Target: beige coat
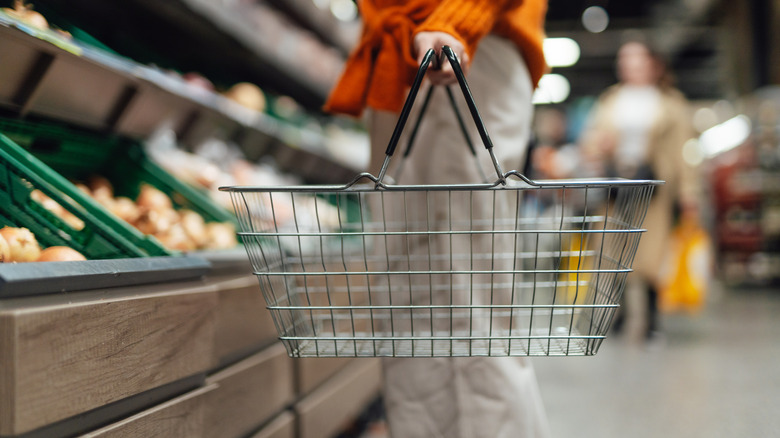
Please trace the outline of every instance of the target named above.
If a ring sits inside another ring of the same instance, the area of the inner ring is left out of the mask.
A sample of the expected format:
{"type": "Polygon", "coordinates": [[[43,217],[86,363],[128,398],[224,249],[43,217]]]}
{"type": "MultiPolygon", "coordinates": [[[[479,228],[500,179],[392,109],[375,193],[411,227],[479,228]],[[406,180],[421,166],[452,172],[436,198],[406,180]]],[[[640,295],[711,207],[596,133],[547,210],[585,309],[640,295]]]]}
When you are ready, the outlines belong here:
{"type": "MultiPolygon", "coordinates": [[[[430,358],[387,358],[383,359],[384,379],[384,400],[392,438],[545,438],[551,435],[531,362],[522,357],[434,357],[430,358]]],[[[521,166],[530,132],[532,109],[531,99],[532,87],[528,71],[521,56],[509,41],[490,35],[483,39],[474,59],[468,78],[475,100],[495,145],[495,152],[505,171],[521,166]]],[[[440,90],[434,94],[416,140],[416,145],[398,180],[404,184],[458,184],[483,182],[470,155],[444,92],[440,90]]],[[[418,193],[384,196],[384,209],[374,208],[387,222],[404,224],[425,223],[430,216],[444,222],[472,218],[476,222],[495,216],[504,217],[507,212],[491,209],[491,192],[475,194],[472,202],[456,195],[449,201],[427,203],[425,195],[418,193]]],[[[511,244],[511,240],[476,239],[440,236],[421,239],[393,239],[377,242],[378,254],[407,254],[416,260],[415,269],[429,269],[425,261],[430,254],[460,253],[467,250],[479,253],[502,252],[497,246],[511,244]]],[[[384,157],[384,151],[397,118],[395,114],[376,111],[371,114],[372,172],[376,172],[384,157]]],[[[451,279],[423,276],[412,279],[394,278],[390,288],[394,305],[409,303],[409,285],[430,286],[487,281],[476,277],[455,276],[451,279]]],[[[469,288],[457,288],[456,294],[448,299],[446,290],[419,294],[413,304],[432,304],[437,303],[468,304],[470,299],[483,299],[469,288]]],[[[479,135],[470,119],[465,120],[475,142],[482,169],[496,179],[489,156],[479,142],[479,135]]],[[[392,328],[396,331],[411,331],[408,320],[397,318],[392,328]]],[[[478,331],[489,319],[475,311],[474,330],[478,331]]],[[[425,332],[425,316],[417,313],[416,332],[425,332]]],[[[470,260],[461,260],[447,269],[469,269],[470,260]]],[[[400,258],[392,271],[403,271],[411,268],[400,258]]],[[[466,118],[469,113],[462,99],[458,98],[461,114],[466,118]]],[[[457,317],[454,322],[456,333],[466,321],[457,317]]],[[[496,289],[496,303],[506,298],[496,289]]],[[[509,207],[512,202],[498,202],[498,207],[509,207]]],[[[392,165],[389,175],[396,174],[392,165]]],[[[497,270],[513,268],[496,266],[497,270]]],[[[406,144],[404,137],[398,147],[406,144]]]]}
{"type": "MultiPolygon", "coordinates": [[[[665,185],[656,188],[644,224],[647,231],[641,238],[641,242],[634,263],[634,271],[646,281],[657,286],[661,262],[668,253],[668,246],[673,224],[673,210],[676,202],[695,203],[698,195],[698,181],[696,170],[684,162],[682,153],[684,144],[695,135],[691,123],[691,116],[688,104],[682,93],[672,88],[664,88],[661,93],[661,101],[655,114],[647,114],[655,120],[649,133],[648,152],[648,160],[655,179],[666,181],[665,185]]],[[[616,85],[606,90],[600,97],[591,115],[591,120],[582,137],[583,150],[589,158],[603,161],[608,160],[610,155],[614,153],[617,132],[612,115],[620,85],[616,85]]]]}

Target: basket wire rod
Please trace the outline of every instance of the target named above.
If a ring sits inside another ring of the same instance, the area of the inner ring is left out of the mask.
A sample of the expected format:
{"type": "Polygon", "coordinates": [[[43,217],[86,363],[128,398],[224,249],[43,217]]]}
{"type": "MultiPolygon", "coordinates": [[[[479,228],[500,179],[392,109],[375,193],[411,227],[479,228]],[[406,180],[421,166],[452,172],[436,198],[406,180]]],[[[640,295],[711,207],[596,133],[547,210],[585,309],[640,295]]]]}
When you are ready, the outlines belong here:
{"type": "Polygon", "coordinates": [[[451,89],[449,86],[444,86],[446,92],[463,135],[467,145],[473,157],[479,174],[483,182],[489,182],[488,178],[478,160],[476,150],[466,127],[457,105],[451,89]]]}
{"type": "MultiPolygon", "coordinates": [[[[349,310],[352,334],[354,338],[356,332],[355,328],[355,324],[353,298],[350,286],[350,276],[347,276],[346,280],[347,288],[347,296],[350,310],[349,310]]],[[[341,202],[342,195],[337,198],[337,213],[339,229],[343,229],[343,224],[341,216],[342,209],[341,202]]],[[[345,270],[348,270],[346,263],[345,256],[344,239],[341,239],[341,243],[340,247],[341,253],[341,259],[345,270]]],[[[357,350],[357,341],[353,339],[353,346],[356,352],[357,350]]],[[[330,291],[328,291],[328,301],[331,302],[330,291]]],[[[335,327],[334,329],[334,335],[335,333],[335,327]]]]}
{"type": "MultiPolygon", "coordinates": [[[[488,271],[490,270],[419,270],[415,271],[409,270],[398,270],[389,272],[385,271],[363,271],[329,272],[310,271],[302,272],[254,272],[255,275],[274,277],[333,276],[353,275],[401,275],[405,276],[416,275],[435,275],[439,274],[444,275],[456,274],[461,275],[476,275],[483,274],[488,275],[492,273],[503,275],[514,274],[573,274],[582,273],[595,274],[599,272],[617,274],[629,273],[633,270],[629,268],[616,268],[614,269],[603,269],[599,271],[592,269],[583,269],[579,271],[572,269],[539,269],[535,270],[527,269],[488,271]]],[[[561,283],[560,279],[558,282],[553,281],[556,284],[561,283]]]]}
{"type": "MultiPolygon", "coordinates": [[[[450,271],[454,271],[453,260],[453,234],[449,233],[449,267],[450,271]]],[[[449,307],[449,332],[450,334],[454,333],[453,307],[449,307]]],[[[449,282],[449,303],[454,305],[454,285],[452,279],[449,282]]],[[[452,191],[448,192],[448,211],[452,212],[452,191]]],[[[451,213],[448,217],[448,230],[452,232],[452,216],[451,213]]],[[[451,353],[453,350],[453,342],[451,339],[449,349],[451,353]]]]}
{"type": "MultiPolygon", "coordinates": [[[[495,287],[495,273],[491,273],[490,290],[490,306],[489,334],[493,335],[493,310],[495,287]]],[[[491,272],[494,272],[495,268],[495,234],[491,234],[491,245],[491,272]]],[[[492,192],[492,215],[493,221],[491,230],[495,230],[496,204],[496,192],[492,192]]],[[[492,351],[492,342],[488,341],[488,355],[491,355],[492,351]]]]}
{"type": "MultiPolygon", "coordinates": [[[[412,268],[410,240],[408,236],[404,239],[406,243],[406,250],[405,254],[407,258],[407,265],[410,273],[407,276],[407,281],[409,296],[409,304],[414,303],[412,288],[412,279],[411,270],[412,268]]],[[[409,226],[408,211],[408,202],[407,193],[403,192],[404,220],[407,230],[409,226]]],[[[411,307],[409,311],[410,319],[410,325],[411,333],[414,334],[414,319],[411,307]]],[[[412,344],[412,356],[414,356],[414,349],[412,344]]]]}
{"type": "MultiPolygon", "coordinates": [[[[385,205],[385,193],[380,191],[380,197],[383,222],[383,228],[385,232],[384,237],[385,256],[386,264],[386,271],[388,286],[388,292],[392,291],[390,259],[389,252],[389,248],[387,230],[387,225],[385,205]]],[[[391,336],[393,340],[391,344],[392,348],[392,356],[396,355],[395,329],[394,324],[393,304],[392,293],[388,293],[388,298],[390,306],[390,320],[391,336]]]]}
{"type": "MultiPolygon", "coordinates": [[[[265,299],[266,303],[274,302],[274,296],[275,296],[273,284],[268,276],[263,278],[258,278],[260,285],[260,289],[265,299]],[[263,279],[267,282],[268,286],[264,288],[263,279]]],[[[243,214],[237,216],[239,220],[244,222],[244,226],[254,231],[254,223],[248,216],[250,209],[245,194],[241,193],[231,193],[231,198],[235,199],[235,196],[240,196],[241,201],[244,205],[245,211],[247,215],[245,219],[243,214]]],[[[281,314],[278,312],[272,312],[272,320],[277,331],[277,333],[283,333],[281,318],[281,314]]],[[[262,244],[258,242],[257,246],[265,266],[270,266],[262,244]]],[[[244,242],[246,249],[252,251],[252,245],[248,245],[244,242]]]]}
{"type": "MultiPolygon", "coordinates": [[[[537,283],[538,258],[539,250],[539,233],[535,234],[534,255],[534,262],[532,272],[532,280],[533,284],[531,302],[532,306],[536,305],[537,293],[537,283]]],[[[533,196],[534,205],[534,210],[538,219],[540,208],[539,204],[540,202],[539,196],[533,196]]],[[[533,331],[534,317],[534,310],[532,307],[529,322],[528,332],[530,333],[533,331]]]]}
{"type": "MultiPolygon", "coordinates": [[[[430,232],[432,228],[431,225],[431,210],[430,193],[426,191],[426,218],[427,230],[430,232]]],[[[430,334],[434,333],[434,323],[433,308],[432,306],[434,302],[433,293],[433,287],[429,287],[429,302],[431,306],[429,313],[430,319],[430,334]]],[[[433,243],[431,239],[431,235],[429,232],[427,240],[427,247],[428,265],[429,269],[433,266],[432,249],[433,243]]],[[[429,285],[433,286],[433,274],[429,274],[428,281],[429,285]]],[[[431,346],[431,355],[434,355],[434,344],[432,341],[431,346]]]]}
{"type": "MultiPolygon", "coordinates": [[[[278,234],[278,223],[276,219],[276,215],[274,202],[274,198],[273,194],[269,194],[269,203],[271,208],[272,218],[274,225],[274,229],[278,234]]],[[[279,250],[279,256],[282,263],[282,267],[284,271],[287,271],[284,260],[285,258],[282,251],[282,247],[281,238],[277,236],[277,247],[279,250]]],[[[296,328],[294,312],[290,311],[288,315],[292,325],[293,336],[297,336],[296,332],[297,332],[296,328]]],[[[287,298],[287,302],[292,304],[292,297],[290,294],[289,288],[285,288],[285,294],[287,298]]],[[[296,342],[296,349],[299,346],[296,342]]],[[[312,325],[313,323],[313,317],[312,319],[312,325]]],[[[281,319],[281,313],[280,316],[281,319]]]]}
{"type": "MultiPolygon", "coordinates": [[[[323,271],[326,271],[327,269],[325,262],[325,258],[323,246],[324,246],[323,237],[320,237],[319,247],[320,253],[320,258],[321,264],[323,271]]],[[[321,231],[321,223],[319,213],[319,209],[317,197],[313,197],[314,202],[315,217],[317,224],[318,231],[322,232],[321,231]]],[[[325,290],[328,291],[330,290],[330,277],[325,277],[325,290]]],[[[307,287],[306,289],[307,297],[310,292],[310,288],[307,287]]],[[[319,351],[320,350],[316,349],[317,356],[319,356],[319,351]]],[[[315,349],[318,345],[318,342],[315,342],[315,349]]],[[[312,331],[315,327],[312,323],[312,331]]],[[[303,265],[303,258],[300,259],[303,265]]],[[[348,282],[346,287],[349,287],[348,282]]]]}
{"type": "MultiPolygon", "coordinates": [[[[576,304],[579,296],[580,289],[579,284],[580,274],[580,270],[582,266],[583,258],[582,256],[585,239],[585,235],[584,233],[579,236],[579,248],[577,258],[577,272],[575,275],[575,291],[572,304],[576,304]]],[[[583,202],[584,208],[583,216],[587,216],[588,198],[588,187],[584,191],[584,198],[583,202]]],[[[569,323],[569,336],[571,336],[574,322],[574,313],[572,313],[569,323]]],[[[566,354],[568,355],[570,348],[570,341],[567,341],[566,354]]],[[[585,228],[585,222],[582,222],[581,229],[583,232],[585,228]]]]}
{"type": "MultiPolygon", "coordinates": [[[[559,230],[563,230],[563,219],[565,216],[566,188],[561,189],[561,200],[560,204],[561,210],[560,217],[559,230]]],[[[553,304],[557,301],[558,289],[558,281],[561,274],[555,275],[555,286],[553,290],[553,296],[552,298],[553,304]]],[[[563,235],[558,233],[558,249],[562,251],[563,245],[563,235]]],[[[552,335],[553,317],[551,314],[549,322],[548,335],[552,335]]],[[[563,258],[559,256],[556,261],[559,271],[561,266],[563,258]]],[[[548,355],[550,350],[550,340],[548,340],[547,349],[548,355]]]]}
{"type": "Polygon", "coordinates": [[[406,147],[399,164],[396,169],[394,176],[395,181],[398,182],[403,171],[404,165],[411,152],[412,148],[424,115],[426,112],[435,87],[431,85],[428,90],[422,104],[419,114],[408,139],[406,147]]]}
{"type": "MultiPolygon", "coordinates": [[[[470,306],[469,313],[469,335],[473,337],[473,315],[474,295],[473,291],[474,279],[474,274],[471,272],[469,279],[470,292],[469,295],[469,302],[470,306]]],[[[469,222],[470,230],[473,230],[473,226],[474,220],[473,216],[474,212],[473,203],[473,191],[469,193],[469,222]]],[[[474,272],[473,243],[473,234],[469,239],[470,271],[474,272]]],[[[472,343],[469,341],[469,356],[472,356],[472,343]]]]}
{"type": "MultiPolygon", "coordinates": [[[[606,298],[612,300],[613,302],[617,302],[618,296],[616,296],[617,292],[624,289],[628,273],[624,275],[614,275],[611,279],[612,287],[605,288],[614,296],[606,298]]],[[[596,327],[600,330],[605,324],[609,324],[614,316],[614,312],[608,312],[604,310],[598,312],[599,320],[596,327]]],[[[622,245],[618,242],[611,242],[615,248],[620,247],[618,260],[622,263],[629,244],[627,239],[622,239],[622,245]]],[[[613,190],[610,188],[610,196],[608,196],[608,205],[610,204],[613,197],[613,190]]],[[[621,213],[616,210],[615,214],[619,214],[621,213]]],[[[618,194],[614,194],[615,198],[618,194]]]]}
{"type": "MultiPolygon", "coordinates": [[[[520,204],[520,193],[518,190],[515,197],[516,202],[514,211],[515,213],[515,229],[519,228],[520,204]]],[[[511,285],[510,304],[514,304],[515,300],[516,286],[516,275],[514,272],[512,275],[511,285]]],[[[510,309],[509,325],[509,334],[511,338],[514,321],[514,308],[510,309]]],[[[513,238],[513,253],[517,254],[518,235],[513,238]]],[[[513,257],[512,271],[517,270],[517,257],[513,257]]],[[[510,340],[508,347],[508,355],[511,355],[512,347],[512,343],[510,340]]]]}
{"type": "Polygon", "coordinates": [[[601,309],[618,308],[619,304],[508,304],[434,304],[430,305],[426,304],[397,305],[382,305],[374,304],[373,306],[365,305],[356,305],[302,306],[298,305],[294,306],[268,306],[269,309],[278,310],[291,310],[295,309],[308,310],[347,310],[351,309],[360,310],[367,310],[371,309],[380,310],[388,310],[390,309],[405,310],[450,309],[456,310],[459,309],[467,310],[476,309],[505,309],[509,310],[530,309],[558,309],[562,310],[583,309],[601,309]]]}
{"type": "MultiPolygon", "coordinates": [[[[510,260],[514,258],[525,260],[534,257],[534,252],[530,251],[520,251],[515,254],[508,252],[495,254],[496,260],[510,260]]],[[[550,259],[560,256],[565,257],[577,255],[576,251],[571,250],[569,251],[540,251],[539,256],[542,259],[550,259]]],[[[354,252],[350,252],[347,256],[347,261],[362,261],[362,257],[354,252]]],[[[585,248],[582,253],[585,256],[593,257],[598,255],[597,250],[585,248]]],[[[433,254],[434,261],[448,261],[448,254],[433,254]]],[[[317,263],[320,259],[312,256],[305,256],[303,259],[305,263],[317,263]]],[[[269,271],[277,269],[280,263],[275,262],[264,267],[269,271]]],[[[454,260],[464,260],[467,256],[464,254],[453,253],[454,260]]],[[[475,256],[475,260],[486,260],[488,257],[487,253],[475,256]]],[[[402,260],[402,256],[391,256],[389,260],[394,261],[402,260]]],[[[618,263],[616,259],[612,258],[608,255],[604,255],[605,258],[614,262],[618,263]]],[[[369,254],[369,260],[378,260],[378,256],[372,257],[369,254]]],[[[300,257],[295,257],[296,264],[300,257]]]]}
{"type": "MultiPolygon", "coordinates": [[[[267,304],[268,303],[275,302],[275,298],[276,294],[271,277],[264,276],[263,278],[258,277],[260,284],[260,289],[267,304]],[[263,281],[267,283],[268,287],[264,287],[263,281]]],[[[281,313],[278,311],[272,311],[272,320],[278,333],[284,333],[281,313]]],[[[264,262],[267,267],[267,257],[262,245],[258,243],[259,250],[264,262]]],[[[244,244],[248,247],[252,246],[244,244]]]]}
{"type": "MultiPolygon", "coordinates": [[[[606,337],[602,335],[574,335],[570,337],[566,335],[553,335],[551,336],[543,335],[513,336],[499,335],[494,335],[491,339],[498,340],[547,340],[586,339],[602,340],[606,337]]],[[[484,336],[421,336],[398,336],[393,339],[400,341],[429,340],[455,341],[458,340],[466,340],[470,341],[483,340],[490,340],[492,337],[484,336]]],[[[349,337],[315,337],[307,336],[294,338],[283,336],[279,339],[291,339],[309,341],[323,340],[328,341],[332,340],[336,341],[347,340],[345,341],[353,340],[349,337]]],[[[371,340],[368,336],[364,336],[356,337],[357,340],[371,340]]],[[[383,337],[374,337],[378,341],[385,341],[389,338],[383,337]]]]}
{"type": "MultiPolygon", "coordinates": [[[[364,201],[364,196],[358,196],[358,205],[360,213],[361,230],[365,230],[365,221],[364,214],[365,210],[364,201]]],[[[370,276],[367,273],[365,276],[367,292],[367,296],[369,307],[372,307],[372,293],[370,276]]],[[[366,237],[363,235],[362,240],[363,258],[365,270],[368,271],[368,258],[366,237]]],[[[369,310],[370,314],[372,336],[375,336],[374,309],[373,308],[369,310]]],[[[376,356],[377,346],[374,340],[373,345],[374,356],[376,356]]],[[[346,269],[346,262],[345,264],[345,271],[346,269]]]]}
{"type": "Polygon", "coordinates": [[[424,56],[413,82],[406,100],[399,115],[399,119],[393,131],[377,181],[377,185],[381,185],[387,170],[391,158],[399,141],[412,108],[424,76],[430,63],[435,57],[435,50],[429,49],[424,56]]]}
{"type": "MultiPolygon", "coordinates": [[[[323,271],[326,271],[327,269],[325,262],[325,257],[323,248],[324,246],[323,238],[321,236],[319,248],[320,246],[321,262],[323,271]]],[[[319,210],[317,201],[317,197],[315,195],[314,199],[315,209],[315,214],[318,228],[321,232],[321,223],[319,215],[319,210]]],[[[329,294],[330,286],[330,277],[325,277],[325,286],[326,294],[329,294]]],[[[319,350],[319,342],[315,342],[315,346],[316,354],[319,358],[320,353],[319,350]]],[[[307,298],[310,291],[308,287],[306,287],[306,292],[307,298]]],[[[315,330],[315,325],[312,318],[312,330],[315,330]]],[[[335,326],[332,320],[332,325],[335,334],[335,326]]],[[[331,311],[331,320],[334,316],[332,310],[331,311]]],[[[334,352],[336,345],[334,341],[334,352]]],[[[347,288],[349,288],[349,285],[347,281],[347,288]]]]}
{"type": "MultiPolygon", "coordinates": [[[[595,330],[600,332],[603,322],[611,323],[612,317],[606,318],[606,312],[597,312],[594,308],[591,312],[590,328],[587,332],[591,333],[595,330]]],[[[598,287],[602,283],[601,272],[596,275],[596,293],[593,294],[593,302],[595,305],[599,298],[599,294],[602,289],[610,290],[620,284],[617,274],[606,279],[608,283],[604,288],[598,287]]],[[[613,195],[611,188],[607,190],[606,200],[604,203],[604,217],[609,219],[612,202],[613,195]]],[[[606,236],[602,236],[601,241],[601,253],[604,254],[604,245],[607,240],[606,236]]],[[[603,255],[599,258],[598,268],[600,269],[605,259],[603,255]]],[[[615,242],[610,240],[609,245],[610,250],[615,247],[615,242]]],[[[619,266],[620,262],[620,256],[618,259],[609,261],[615,263],[619,266]]],[[[604,230],[611,221],[605,220],[603,226],[604,230]]],[[[590,349],[596,346],[591,344],[590,349]]],[[[613,217],[616,212],[612,212],[613,217]]]]}
{"type": "Polygon", "coordinates": [[[319,237],[320,235],[328,237],[349,237],[387,235],[394,236],[400,235],[413,236],[425,236],[429,234],[436,235],[452,234],[465,235],[504,234],[553,234],[557,235],[564,234],[640,234],[647,230],[639,227],[633,229],[579,230],[565,230],[545,229],[523,230],[471,230],[447,231],[389,231],[385,232],[373,231],[362,232],[354,231],[316,233],[312,232],[242,232],[237,234],[244,236],[281,237],[319,237]]]}
{"type": "MultiPolygon", "coordinates": [[[[432,287],[436,291],[448,291],[450,288],[449,283],[443,282],[448,284],[438,284],[431,286],[414,286],[413,288],[416,292],[423,291],[427,291],[427,287],[432,287]]],[[[529,289],[533,287],[532,281],[516,281],[516,289],[529,289]]],[[[324,294],[326,290],[325,287],[310,287],[310,293],[324,294]]],[[[496,283],[496,288],[511,288],[513,285],[511,281],[496,283]]],[[[372,288],[374,295],[386,292],[384,288],[374,285],[372,288]]],[[[484,290],[489,289],[490,285],[486,284],[478,284],[474,286],[474,290],[484,290]]],[[[346,287],[335,287],[331,289],[335,293],[346,293],[346,287]]],[[[552,282],[539,281],[539,287],[551,288],[552,282]]],[[[575,286],[575,281],[562,281],[558,283],[562,286],[575,286]]],[[[592,283],[587,280],[582,280],[578,283],[582,286],[587,286],[592,283]]],[[[361,271],[358,275],[365,276],[365,271],[361,271]]],[[[511,274],[514,275],[516,274],[510,271],[507,275],[511,274]]],[[[462,286],[459,290],[464,288],[462,286]]]]}
{"type": "MultiPolygon", "coordinates": [[[[295,198],[294,193],[290,192],[293,220],[296,231],[299,231],[298,215],[296,208],[295,198]]],[[[308,276],[303,276],[304,288],[306,292],[305,295],[307,303],[310,307],[312,305],[310,295],[308,291],[308,276]]],[[[310,310],[309,315],[312,325],[312,330],[314,330],[316,326],[315,326],[312,312],[310,310]]],[[[303,253],[300,236],[297,240],[299,253],[303,253]]],[[[301,268],[303,272],[306,272],[305,264],[301,261],[301,268]]],[[[314,343],[317,350],[317,355],[319,355],[318,347],[318,343],[314,343]]],[[[328,293],[328,300],[330,305],[330,296],[328,293]]],[[[334,334],[335,332],[335,325],[334,327],[334,334]]],[[[327,283],[327,276],[326,281],[327,283]]]]}

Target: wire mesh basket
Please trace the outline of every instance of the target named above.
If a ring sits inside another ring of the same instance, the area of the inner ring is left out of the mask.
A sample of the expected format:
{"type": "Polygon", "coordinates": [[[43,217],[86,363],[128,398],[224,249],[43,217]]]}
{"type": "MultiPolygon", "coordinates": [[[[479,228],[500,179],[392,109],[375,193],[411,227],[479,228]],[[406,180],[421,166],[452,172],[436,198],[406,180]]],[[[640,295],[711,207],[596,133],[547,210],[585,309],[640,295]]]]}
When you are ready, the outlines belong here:
{"type": "MultiPolygon", "coordinates": [[[[236,210],[242,239],[279,334],[291,357],[553,356],[594,355],[608,331],[643,231],[642,224],[656,181],[608,180],[533,181],[514,171],[502,173],[494,157],[498,180],[492,183],[455,185],[404,185],[384,183],[384,175],[398,139],[394,133],[380,177],[362,174],[344,186],[228,187],[236,210]]],[[[455,69],[481,135],[484,130],[460,71],[455,69]]],[[[414,86],[395,131],[402,130],[416,90],[414,86]]],[[[485,132],[482,138],[492,157],[492,147],[485,132]]],[[[444,50],[454,67],[458,67],[451,51],[444,50]]],[[[422,74],[433,55],[431,51],[421,67],[422,74]]]]}

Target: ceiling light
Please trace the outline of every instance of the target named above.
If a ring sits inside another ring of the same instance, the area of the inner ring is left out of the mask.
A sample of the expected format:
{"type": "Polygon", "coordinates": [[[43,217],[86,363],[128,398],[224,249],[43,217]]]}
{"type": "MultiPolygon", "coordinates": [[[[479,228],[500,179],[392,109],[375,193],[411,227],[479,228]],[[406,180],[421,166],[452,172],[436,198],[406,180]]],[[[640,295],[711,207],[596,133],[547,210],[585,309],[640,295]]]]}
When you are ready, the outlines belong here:
{"type": "Polygon", "coordinates": [[[570,83],[564,76],[557,74],[545,74],[540,80],[539,85],[533,96],[533,104],[542,104],[559,103],[565,101],[568,97],[570,93],[570,83]]]}
{"type": "Polygon", "coordinates": [[[575,64],[579,59],[581,51],[577,42],[570,38],[546,38],[543,43],[543,48],[546,61],[550,67],[567,67],[575,64]]]}
{"type": "Polygon", "coordinates": [[[599,33],[603,31],[608,27],[609,21],[609,16],[606,10],[600,6],[593,6],[586,8],[582,15],[582,23],[586,30],[593,33],[599,33]]]}
{"type": "Polygon", "coordinates": [[[352,21],[356,19],[358,15],[358,8],[352,0],[332,0],[330,6],[331,11],[334,16],[338,19],[342,21],[352,21]]]}
{"type": "Polygon", "coordinates": [[[739,115],[726,121],[707,130],[701,134],[700,139],[701,148],[709,158],[713,157],[741,145],[749,136],[751,132],[751,123],[749,118],[744,115],[739,115]]]}

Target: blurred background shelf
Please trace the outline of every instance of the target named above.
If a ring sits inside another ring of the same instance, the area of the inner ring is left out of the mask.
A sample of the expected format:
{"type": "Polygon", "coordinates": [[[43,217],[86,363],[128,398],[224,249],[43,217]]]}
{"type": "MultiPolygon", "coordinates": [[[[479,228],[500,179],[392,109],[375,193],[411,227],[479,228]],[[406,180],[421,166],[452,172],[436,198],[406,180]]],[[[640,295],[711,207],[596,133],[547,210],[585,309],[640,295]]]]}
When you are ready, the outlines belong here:
{"type": "Polygon", "coordinates": [[[339,183],[350,180],[358,171],[331,157],[326,148],[326,140],[322,133],[247,109],[222,96],[190,85],[157,69],[144,66],[112,54],[83,46],[60,37],[50,31],[43,31],[23,26],[0,16],[0,63],[8,67],[0,70],[0,106],[18,116],[43,116],[105,132],[122,134],[135,138],[148,138],[164,123],[169,124],[176,132],[183,145],[194,146],[213,135],[235,142],[254,160],[266,154],[275,157],[283,171],[295,173],[308,182],[339,183]]]}
{"type": "Polygon", "coordinates": [[[41,13],[59,17],[85,30],[108,47],[143,64],[153,64],[182,71],[198,71],[218,85],[246,81],[261,84],[265,88],[290,96],[309,109],[318,110],[342,68],[345,50],[359,29],[352,25],[352,31],[337,30],[337,24],[316,8],[303,8],[303,2],[279,2],[301,21],[319,30],[318,35],[325,36],[339,48],[325,44],[309,29],[300,27],[284,14],[261,2],[182,0],[165,1],[135,0],[115,4],[82,0],[67,1],[51,0],[40,6],[41,13]]]}

